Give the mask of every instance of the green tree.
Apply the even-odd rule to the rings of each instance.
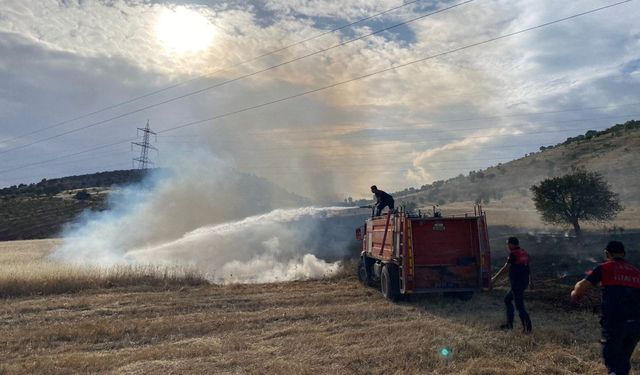
[[[564,223],[572,225],[577,236],[581,236],[580,221],[605,221],[613,219],[622,208],[616,193],[612,192],[608,184],[602,175],[582,169],[578,169],[573,172],[563,176],[542,180],[539,185],[534,185],[530,188],[534,195],[533,199],[537,210],[541,213],[543,221],[553,224],[560,224]]]
[[[90,195],[86,190],[81,190],[83,191],[79,191],[74,195],[74,199],[79,200],[85,200],[90,199],[91,196]]]

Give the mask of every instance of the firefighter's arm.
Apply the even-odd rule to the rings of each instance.
[[[491,282],[492,286],[498,280],[502,277],[503,277],[505,273],[507,273],[510,267],[510,263],[507,262],[496,274],[496,275],[492,277]]]
[[[576,303],[580,301],[592,286],[591,282],[585,279],[583,279],[577,283],[571,293],[571,300]]]

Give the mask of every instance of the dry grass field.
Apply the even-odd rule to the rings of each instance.
[[[180,268],[167,268],[148,266],[116,266],[108,268],[90,267],[56,263],[48,260],[47,257],[55,246],[62,241],[57,239],[39,240],[0,242],[0,298],[15,297],[31,295],[46,295],[73,292],[91,289],[108,288],[130,286],[163,286],[161,287],[208,284],[206,280],[198,273],[190,269]]]
[[[599,357],[598,318],[590,309],[597,295],[592,296],[588,307],[573,307],[566,299],[568,286],[549,285],[527,293],[535,332],[526,336],[518,330],[503,332],[496,328],[502,320],[501,290],[485,293],[465,302],[435,296],[398,303],[387,302],[377,290],[363,287],[346,271],[342,276],[327,280],[251,285],[195,285],[187,279],[174,278],[174,283],[145,282],[141,279],[114,279],[112,286],[90,282],[71,293],[60,294],[58,289],[45,289],[41,292],[4,299],[0,305],[0,320],[2,336],[0,374],[63,374],[86,373],[139,374],[541,374],[570,374],[605,373]],[[29,279],[28,267],[17,267],[15,260],[20,251],[35,262],[47,253],[52,244],[48,241],[3,243],[0,252],[2,265],[3,288],[7,286],[7,259],[13,259],[16,282]],[[447,358],[440,353],[443,347],[452,351]],[[32,293],[45,284],[31,283]],[[78,280],[92,276],[95,272],[78,276]]]
[[[516,195],[507,195],[503,199],[491,201],[490,203],[483,205],[483,209],[487,212],[488,221],[490,225],[504,226],[542,230],[556,230],[563,229],[567,231],[572,228],[568,225],[560,226],[547,224],[542,221],[539,213],[535,208],[533,201],[529,198]],[[615,219],[608,222],[581,222],[582,228],[587,231],[601,231],[604,229],[612,228],[613,226],[627,230],[636,230],[640,229],[640,207],[634,205],[626,207],[617,215]],[[441,207],[442,212],[448,215],[462,214],[469,211],[475,203],[468,201],[462,202],[447,203]],[[430,213],[431,209],[427,207],[422,208]]]

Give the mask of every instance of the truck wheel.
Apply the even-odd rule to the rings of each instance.
[[[372,284],[372,280],[370,276],[370,272],[368,272],[365,260],[361,257],[359,262],[358,265],[358,277],[361,283],[366,286],[371,286]]]
[[[390,300],[395,301],[399,298],[400,293],[399,288],[399,277],[397,269],[394,265],[387,264],[383,268],[381,274],[381,289],[382,293],[386,298]]]

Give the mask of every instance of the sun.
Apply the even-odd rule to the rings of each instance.
[[[159,17],[156,24],[156,35],[157,39],[166,49],[179,54],[191,54],[200,52],[206,50],[210,45],[215,35],[215,28],[203,15],[195,11],[183,7],[179,7],[174,9],[165,9]]]

